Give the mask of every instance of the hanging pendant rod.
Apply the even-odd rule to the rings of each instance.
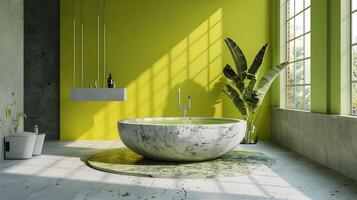
[[[73,86],[75,89],[76,83],[76,54],[76,26],[75,9],[75,0],[73,0]]]
[[[83,89],[84,85],[84,55],[83,51],[84,47],[84,33],[83,16],[83,0],[81,0],[81,86]]]
[[[84,62],[83,64],[84,60],[83,51],[84,45],[83,40],[84,42],[83,36],[84,28],[82,23],[81,28],[81,86],[83,89],[84,85]]]
[[[106,78],[106,25],[104,24],[103,30],[104,28],[103,33],[104,34],[103,37],[104,44],[103,55],[104,53],[103,58],[104,56],[103,65],[104,65],[103,68],[103,85],[106,85],[106,80],[105,82]]]
[[[105,14],[106,4],[106,0],[104,0],[103,3],[103,86],[107,85],[106,84],[105,79],[106,81],[106,27]]]
[[[99,4],[99,0],[97,0],[97,82],[99,85],[100,81],[100,21]]]

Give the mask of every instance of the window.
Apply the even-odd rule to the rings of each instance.
[[[290,64],[287,68],[286,73],[286,106],[289,108],[304,110],[310,110],[311,104],[310,70],[310,40],[311,36],[310,31],[310,0],[287,0],[286,5],[286,51],[286,57]],[[357,92],[357,85],[356,90]]]
[[[351,93],[352,101],[352,115],[357,115],[357,0],[351,0],[351,39],[350,37],[351,45],[351,50],[350,48],[351,54],[351,83],[352,95]]]

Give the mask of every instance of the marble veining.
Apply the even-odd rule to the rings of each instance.
[[[233,149],[241,142],[244,137],[246,126],[246,122],[242,120],[213,118],[196,118],[189,118],[193,122],[196,120],[205,120],[209,122],[208,124],[196,124],[188,122],[188,118],[149,118],[126,120],[118,122],[120,137],[124,144],[133,151],[143,156],[151,159],[169,161],[200,161],[214,159],[220,157]],[[155,123],[155,121],[164,122],[161,124]],[[187,121],[187,123],[182,123],[182,120]],[[175,124],[176,121],[180,123]]]

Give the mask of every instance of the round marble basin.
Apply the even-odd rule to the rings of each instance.
[[[200,161],[214,159],[226,154],[240,144],[244,137],[246,128],[246,121],[234,119],[214,118],[192,117],[194,118],[177,118],[146,118],[125,120],[118,122],[119,134],[121,139],[126,146],[133,151],[145,157],[156,160],[167,161]]]

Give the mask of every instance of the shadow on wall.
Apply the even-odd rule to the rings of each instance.
[[[61,140],[86,139],[118,139],[117,128],[117,121],[122,119],[144,117],[179,116],[180,114],[177,108],[177,88],[182,87],[182,98],[188,95],[192,96],[192,116],[222,117],[222,105],[219,100],[223,84],[221,79],[222,61],[222,9],[215,3],[205,8],[196,3],[189,3],[183,4],[178,7],[171,3],[160,2],[173,12],[168,13],[164,8],[156,8],[154,3],[143,3],[147,6],[145,10],[134,9],[139,2],[121,5],[119,1],[108,1],[106,13],[107,23],[107,51],[106,60],[107,64],[106,73],[111,72],[117,83],[117,87],[124,87],[128,89],[128,102],[72,102],[69,98],[70,89],[72,85],[70,79],[64,79],[60,85],[64,85],[61,96]],[[84,51],[84,64],[87,68],[94,69],[86,71],[84,82],[89,84],[96,79],[96,44]],[[96,24],[91,28],[90,20],[84,17],[82,22],[88,26],[85,36],[84,44],[91,38],[96,38]],[[63,73],[71,76],[72,68],[67,66]],[[90,5],[84,5],[84,10],[90,10]],[[80,64],[78,62],[76,71],[80,73]],[[136,20],[128,24],[127,19]],[[104,77],[104,72],[100,71],[100,77]],[[182,11],[186,11],[186,15],[182,15]],[[101,63],[104,57],[99,57]],[[182,39],[177,42],[177,37]],[[84,16],[89,15],[84,12]],[[157,11],[154,15],[153,10]]]
[[[181,85],[175,86],[168,95],[167,102],[163,112],[163,116],[182,116],[182,112],[179,111],[177,106],[178,102],[177,92],[178,88],[181,88],[181,104],[187,104],[187,97],[191,95],[191,109],[189,112],[189,116],[193,116],[210,117],[214,116],[216,109],[217,104],[221,103],[221,97],[220,99],[221,92],[223,88],[223,80],[214,84],[212,90],[208,91],[202,86],[196,82],[191,79],[184,81]]]

